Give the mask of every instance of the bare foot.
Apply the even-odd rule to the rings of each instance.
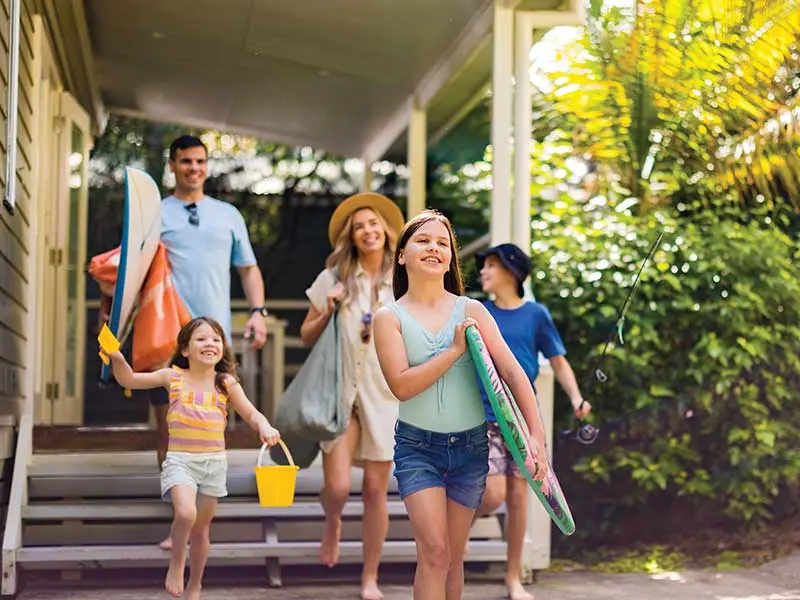
[[[159,548],[166,551],[170,551],[172,548],[172,542],[171,537],[168,537],[161,541],[158,545]]]
[[[338,562],[339,552],[339,543],[341,532],[341,517],[334,520],[325,519],[324,531],[319,553],[321,563],[325,566],[332,567]]]
[[[362,584],[361,595],[361,600],[383,600],[384,596],[378,587],[377,582],[366,582]]]
[[[185,556],[183,560],[177,560],[174,556],[171,560],[165,582],[165,587],[168,593],[175,597],[182,597],[184,590]]]
[[[201,596],[201,591],[202,585],[193,586],[195,585],[191,585],[187,587],[185,596],[186,600],[200,600]]]
[[[535,600],[533,595],[528,592],[523,586],[519,580],[507,582],[507,591],[509,600]]]

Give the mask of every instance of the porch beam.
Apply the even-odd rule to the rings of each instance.
[[[409,219],[425,209],[426,201],[426,165],[427,143],[427,117],[425,109],[418,100],[413,104],[409,120],[408,135],[407,163],[409,170],[407,213]]]
[[[512,122],[512,88],[514,41],[514,9],[505,7],[503,0],[496,0],[494,7],[491,138],[492,150],[492,181],[490,233],[492,245],[507,242],[511,239],[512,183],[511,152]]]
[[[407,128],[413,103],[413,95],[403,101],[393,114],[389,117],[375,134],[370,136],[370,138],[361,154],[366,162],[378,162],[385,155],[388,150]]]
[[[562,11],[550,10],[533,11],[527,10],[521,10],[517,11],[517,17],[520,23],[520,26],[524,26],[533,31],[540,30],[547,30],[561,26],[581,26],[585,24],[585,9],[583,0],[568,0],[567,4],[568,8]]]
[[[476,13],[453,44],[421,79],[412,92],[399,106],[396,110],[370,138],[361,154],[367,160],[373,162],[380,160],[402,134],[408,125],[415,100],[425,109],[434,97],[479,50],[492,30],[493,8],[492,0],[488,0],[484,8]]]

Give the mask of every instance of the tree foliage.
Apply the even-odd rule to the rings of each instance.
[[[680,204],[683,210],[731,204],[745,208],[762,203],[774,207],[788,204],[800,210],[798,140],[798,110],[794,98],[800,86],[800,12],[796,0],[754,3],[748,0],[731,0],[721,3],[710,0],[638,0],[630,13],[618,8],[604,10],[601,2],[594,2],[585,35],[561,50],[566,68],[548,72],[552,86],[535,96],[534,132],[541,139],[554,129],[569,131],[574,149],[600,165],[612,165],[612,176],[633,195],[642,199],[642,210],[667,203]]]

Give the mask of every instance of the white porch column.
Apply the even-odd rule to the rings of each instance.
[[[532,46],[533,30],[529,12],[518,11],[515,16],[515,55],[514,76],[515,80],[514,97],[514,197],[512,215],[512,242],[530,254],[531,238],[530,193],[530,165],[531,121],[532,111],[531,106],[530,71],[530,50]],[[526,299],[533,300],[534,296],[531,290],[531,282],[529,278],[523,285]]]
[[[551,561],[551,546],[552,522],[535,493],[529,489],[528,494],[528,517],[522,563],[523,572],[542,570],[549,568]],[[549,460],[552,465],[554,430],[553,432],[555,375],[549,362],[540,355],[540,371],[535,383],[540,410],[540,414],[545,430]]]
[[[511,153],[512,119],[512,90],[514,35],[514,9],[505,7],[501,0],[495,0],[494,9],[493,34],[492,110],[491,132],[492,154],[492,173],[493,185],[491,203],[491,216],[490,229],[492,245],[511,240],[512,184]]]
[[[427,128],[426,109],[420,105],[419,101],[415,98],[410,111],[408,138],[407,163],[410,171],[409,176],[408,189],[407,218],[411,218],[426,208],[426,163],[427,141]]]
[[[529,76],[530,64],[529,54],[532,46],[533,34],[530,21],[524,12],[517,12],[515,20],[515,53],[514,128],[514,189],[512,241],[526,252],[530,254],[531,234],[530,195],[530,166],[531,120],[532,114],[530,80]]]
[[[362,158],[363,171],[363,175],[360,187],[360,191],[365,192],[371,191],[373,182],[372,163],[368,158]]]

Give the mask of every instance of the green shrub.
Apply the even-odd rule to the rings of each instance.
[[[769,517],[782,490],[796,488],[800,475],[800,253],[797,245],[765,216],[747,222],[707,213],[688,221],[657,214],[639,218],[597,203],[585,205],[566,199],[538,204],[533,231],[533,288],[537,298],[548,306],[565,341],[572,364],[579,376],[588,372],[609,333],[639,265],[660,229],[667,233],[644,273],[627,315],[622,346],[618,342],[601,363],[609,381],[582,385],[584,395],[595,405],[600,422],[613,437],[605,452],[586,455],[574,468],[589,482],[619,484],[630,496],[615,499],[629,505],[645,502],[655,494],[672,494],[717,501],[731,517],[756,522]]]

